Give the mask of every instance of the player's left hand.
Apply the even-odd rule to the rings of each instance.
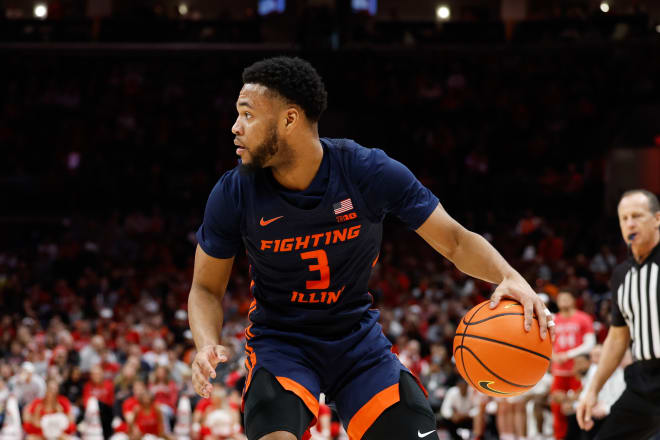
[[[555,335],[554,324],[547,325],[552,321],[549,314],[547,314],[545,305],[539,296],[533,290],[527,282],[518,274],[504,278],[504,279],[495,290],[491,297],[490,308],[493,309],[498,305],[502,297],[506,297],[516,300],[523,306],[524,312],[524,327],[526,331],[530,331],[534,313],[535,311],[539,323],[541,339],[545,339],[549,328],[551,337],[554,342]]]

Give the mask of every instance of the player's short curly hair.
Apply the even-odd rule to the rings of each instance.
[[[300,106],[309,120],[317,123],[327,106],[327,93],[321,77],[310,63],[297,57],[281,57],[266,59],[255,63],[244,69],[242,76],[244,84],[250,83],[262,85],[282,96],[286,100]]]

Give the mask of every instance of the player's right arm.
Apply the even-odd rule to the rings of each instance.
[[[593,427],[592,410],[598,400],[598,394],[606,382],[621,362],[630,342],[630,333],[627,325],[621,326],[611,326],[603,345],[601,356],[596,372],[588,388],[580,402],[577,409],[577,420],[581,429],[588,430]]]
[[[209,397],[212,390],[209,378],[215,378],[215,368],[219,362],[225,362],[227,358],[227,350],[221,344],[221,332],[223,321],[222,301],[230,276],[234,258],[216,258],[209,255],[198,245],[196,250],[193,277],[188,303],[189,322],[197,352],[192,364],[192,381],[196,392],[204,397]]]

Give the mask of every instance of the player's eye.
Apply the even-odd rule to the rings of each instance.
[[[252,118],[252,117],[251,113],[247,112],[244,113],[246,119],[248,119]]]

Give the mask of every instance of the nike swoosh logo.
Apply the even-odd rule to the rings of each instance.
[[[509,395],[513,393],[499,391],[495,389],[494,389],[490,386],[495,382],[493,381],[487,381],[483,380],[478,382],[479,386],[491,392],[501,395]]]
[[[282,218],[283,218],[283,216],[279,216],[265,221],[262,216],[260,222],[261,227],[266,226],[273,222]]]
[[[423,438],[435,432],[436,432],[436,430],[432,430],[428,432],[424,433],[420,433],[419,429],[417,433],[417,434],[419,438]]]

